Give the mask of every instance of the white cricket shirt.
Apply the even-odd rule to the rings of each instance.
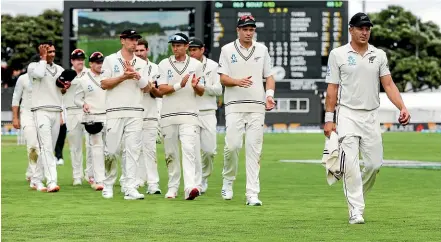
[[[386,52],[369,44],[366,52],[363,57],[353,49],[349,42],[348,44],[331,50],[328,61],[328,69],[326,79],[327,83],[339,84],[338,97],[338,104],[352,109],[363,110],[374,110],[380,106],[380,100],[379,96],[380,88],[380,77],[390,74]]]
[[[203,65],[202,69],[204,76],[203,80],[201,77],[200,83],[204,85],[205,90],[203,96],[197,96],[197,100],[200,111],[216,110],[217,108],[216,96],[222,96],[222,86],[220,82],[220,76],[217,72],[218,67],[218,63],[214,61],[203,56],[202,65]]]
[[[12,100],[12,106],[20,106],[20,110],[23,111],[30,111],[31,105],[32,84],[27,73],[22,75],[20,75],[15,86],[13,95]],[[21,99],[21,104],[20,102]]]
[[[62,96],[61,89],[57,87],[55,83],[58,78],[64,70],[62,67],[54,63],[50,65],[44,60],[40,60],[39,62],[34,62],[29,64],[28,69],[28,75],[32,82],[32,94],[31,111],[40,110],[62,112]]]
[[[69,88],[63,96],[63,103],[64,105],[68,115],[81,114],[83,113],[82,108],[75,105],[74,100],[75,95],[79,87],[81,81],[88,70],[88,69],[84,67],[82,71],[72,80],[70,88]]]
[[[144,121],[150,121],[148,120],[158,121],[158,111],[156,98],[152,98],[150,94],[151,93],[144,93],[143,96],[142,104],[144,109]],[[147,65],[147,72],[148,76],[144,77],[150,81],[153,85],[153,82],[157,79],[158,71],[158,65],[149,61],[148,60]]]
[[[132,79],[123,81],[113,88],[106,91],[106,108],[107,118],[111,119],[114,118],[123,118],[128,117],[143,118],[144,109],[142,105],[143,91],[140,89],[145,87],[148,81],[144,78],[147,74],[148,69],[146,61],[134,55],[133,59],[129,61],[130,65],[133,66],[134,70],[141,75],[141,79],[139,80]],[[112,78],[122,76],[124,73],[125,60],[121,55],[121,50],[116,53],[105,57],[102,68],[102,79]]]
[[[177,83],[180,83],[185,75],[189,74],[190,76],[185,87],[169,95],[164,95],[162,100],[161,117],[160,123],[162,127],[164,127],[175,124],[199,124],[198,117],[199,108],[196,97],[197,95],[192,86],[191,81],[193,77],[199,78],[203,76],[202,69],[202,63],[199,61],[186,55],[185,61],[177,61],[174,55],[161,61],[158,66],[158,85],[168,85],[172,86]]]
[[[219,63],[218,73],[227,75],[232,78],[237,79],[245,78],[250,76],[253,83],[250,87],[246,88],[237,86],[231,87],[225,87],[225,92],[224,96],[225,100],[225,108],[226,114],[234,112],[254,112],[265,113],[265,91],[263,85],[263,79],[273,75],[270,57],[266,46],[260,43],[253,41],[251,47],[247,49],[241,45],[238,39],[230,43],[229,43],[222,47]]]
[[[87,70],[81,79],[78,83],[78,87],[74,98],[74,102],[76,106],[82,108],[85,103],[89,105],[89,115],[93,115],[96,116],[98,121],[105,121],[106,107],[106,90],[101,88],[101,80],[104,78],[100,75],[94,74],[91,70]]]

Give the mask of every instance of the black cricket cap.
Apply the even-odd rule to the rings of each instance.
[[[89,58],[89,62],[102,63],[104,60],[104,55],[100,52],[95,52],[91,54]]]
[[[86,54],[85,54],[84,50],[80,49],[76,49],[71,53],[70,58],[71,60],[80,59],[84,60],[86,58]]]
[[[122,31],[120,35],[120,38],[123,39],[129,38],[130,39],[141,39],[142,37],[141,35],[136,32],[137,31],[132,29],[128,29],[123,31]]]
[[[167,43],[179,43],[188,44],[189,42],[189,37],[186,35],[182,33],[177,33],[173,35],[169,38],[169,42]]]
[[[203,42],[200,39],[196,38],[192,38],[189,43],[189,47],[192,47],[201,48],[205,46]]]
[[[61,88],[64,88],[66,82],[71,82],[77,75],[76,71],[71,69],[65,69],[57,79],[55,84],[57,84],[55,85]]]
[[[238,19],[237,26],[238,28],[247,27],[256,27],[256,23],[255,18],[251,15],[243,15]]]
[[[356,27],[360,27],[365,26],[373,27],[373,25],[367,14],[359,12],[360,13],[355,14],[350,20],[349,24],[352,28],[352,26]]]

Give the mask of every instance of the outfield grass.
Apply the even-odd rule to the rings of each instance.
[[[106,200],[87,186],[73,187],[70,161],[67,148],[65,151],[66,165],[58,167],[60,192],[52,194],[30,191],[24,176],[26,166],[24,146],[15,146],[15,137],[2,137],[2,240],[7,241],[219,241],[435,241],[441,240],[441,170],[430,170],[387,168],[382,169],[373,190],[367,197],[365,215],[366,225],[349,225],[346,204],[340,184],[327,186],[324,168],[316,164],[299,164],[278,162],[282,159],[321,159],[324,140],[321,134],[267,134],[265,138],[263,157],[261,164],[261,193],[262,207],[245,207],[245,168],[242,157],[234,189],[235,195],[232,201],[225,201],[220,197],[223,139],[219,136],[219,144],[214,173],[209,180],[208,193],[194,201],[184,201],[182,189],[177,200],[167,200],[160,196],[148,196],[142,201],[125,201],[117,186],[114,199]],[[417,133],[386,133],[384,137],[386,159],[424,160],[441,161],[441,135]],[[162,144],[158,152],[162,191],[166,192],[166,170]]]

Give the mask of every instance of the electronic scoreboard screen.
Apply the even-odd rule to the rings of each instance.
[[[342,1],[217,1],[212,4],[212,41],[211,56],[214,60],[218,60],[222,46],[237,39],[236,25],[237,19],[243,15],[252,14],[257,20],[256,41],[263,43],[267,46],[274,66],[276,70],[276,81],[286,81],[304,79],[308,79],[316,81],[323,81],[327,71],[327,58],[331,50],[347,43],[348,37],[348,2]]]

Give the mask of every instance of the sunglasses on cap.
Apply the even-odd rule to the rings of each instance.
[[[169,40],[170,41],[181,41],[188,42],[186,41],[188,40],[183,37],[179,35],[174,35],[170,37]]]
[[[254,21],[255,21],[255,18],[251,15],[244,15],[240,17],[240,20],[249,20],[247,19]]]

